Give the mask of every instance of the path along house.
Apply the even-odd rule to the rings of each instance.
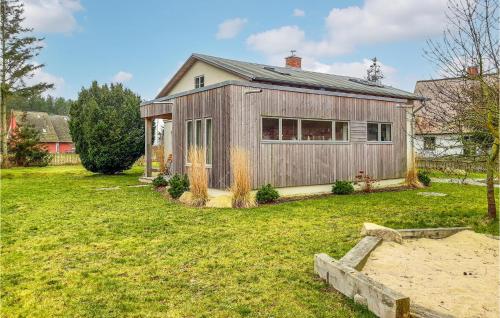
[[[237,147],[247,149],[250,159],[253,188],[269,183],[277,187],[326,184],[339,180],[353,180],[360,170],[377,179],[401,178],[405,176],[409,158],[410,123],[409,108],[420,97],[412,93],[360,79],[349,77],[301,70],[301,57],[293,55],[286,58],[284,67],[270,66],[198,54],[192,54],[154,99],[141,104],[141,116],[145,119],[146,139],[146,154],[145,177],[152,176],[152,120],[159,119],[165,120],[164,139],[166,152],[173,156],[172,169],[173,173],[186,173],[188,168],[187,151],[192,146],[206,147],[206,165],[209,177],[209,187],[223,189],[229,188],[231,181],[230,149]]]

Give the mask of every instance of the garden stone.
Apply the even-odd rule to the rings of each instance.
[[[206,207],[215,208],[232,208],[232,196],[230,195],[219,195],[219,196],[212,198],[207,202]]]
[[[402,238],[401,234],[397,231],[393,229],[382,226],[372,223],[364,223],[361,232],[361,236],[373,236],[381,238],[385,241],[390,241],[395,242],[401,244],[402,242]]]
[[[417,195],[431,197],[443,197],[448,195],[444,193],[434,192],[420,192],[418,193],[417,194]]]
[[[118,186],[114,187],[110,187],[98,188],[95,190],[100,191],[106,191],[117,190],[121,188]]]

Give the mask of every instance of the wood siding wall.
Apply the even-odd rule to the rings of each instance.
[[[213,163],[211,168],[208,168],[209,182],[209,187],[218,188],[226,188],[230,184],[229,165],[229,124],[229,99],[228,95],[230,86],[225,86],[214,89],[196,93],[175,98],[172,111],[172,116],[173,124],[172,128],[173,154],[173,170],[177,173],[187,173],[186,160],[186,147],[185,126],[187,120],[191,120],[208,118],[212,118],[213,148]],[[205,120],[202,124],[203,137],[205,129]]]
[[[269,183],[277,187],[322,184],[332,183],[336,180],[353,180],[358,171],[363,170],[376,179],[386,179],[404,177],[406,170],[406,119],[405,110],[393,102],[283,91],[264,89],[259,93],[244,93],[255,89],[240,86],[231,86],[230,97],[231,146],[248,149],[252,164],[253,188]],[[350,121],[350,142],[346,144],[261,142],[261,116],[269,116],[345,120]],[[367,121],[392,123],[393,142],[389,144],[366,143],[366,125]]]

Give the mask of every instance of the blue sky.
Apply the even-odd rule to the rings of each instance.
[[[174,1],[146,0],[142,1],[110,0],[25,0],[27,24],[35,28],[36,33],[44,38],[45,48],[35,61],[47,64],[42,72],[36,73],[34,80],[48,80],[56,83],[56,89],[49,94],[75,99],[79,90],[93,81],[106,82],[119,81],[136,92],[144,99],[153,98],[170,77],[193,52],[264,63],[283,65],[283,57],[293,48],[303,59],[303,67],[310,70],[363,77],[369,58],[378,56],[385,74],[384,83],[412,91],[416,80],[430,78],[433,73],[432,66],[422,55],[426,39],[439,36],[444,27],[445,0],[288,1]]]

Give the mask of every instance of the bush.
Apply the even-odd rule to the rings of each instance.
[[[238,208],[247,208],[255,206],[255,201],[252,197],[251,192],[251,178],[249,166],[248,154],[246,150],[238,148],[233,148],[235,149],[231,149],[231,170],[233,177],[233,182],[231,186],[231,190],[233,197],[233,207]]]
[[[350,194],[354,192],[354,188],[351,181],[342,181],[338,180],[340,181],[336,181],[332,188],[332,192],[335,194],[341,195],[345,195]]]
[[[69,124],[72,137],[76,150],[79,155],[83,166],[89,171],[107,174],[114,174],[129,169],[144,152],[144,122],[140,117],[139,107],[140,103],[140,97],[120,84],[115,84],[99,86],[97,82],[93,82],[90,88],[81,90],[77,100],[71,106],[70,112],[71,118]]]
[[[20,120],[18,125],[11,134],[8,143],[9,153],[12,155],[9,159],[15,166],[37,166],[41,167],[46,166],[50,163],[52,156],[40,142],[41,135],[39,131],[32,125],[27,122],[27,113],[25,112]]]
[[[208,176],[207,171],[205,165],[205,149],[198,147],[193,147],[189,150],[188,155],[189,161],[191,165],[188,169],[189,186],[192,196],[191,205],[198,207],[203,207],[208,200]]]
[[[418,179],[423,185],[428,186],[429,186],[431,182],[431,179],[428,172],[426,171],[418,171],[417,177],[418,175]]]
[[[189,181],[186,175],[175,174],[169,181],[170,188],[169,186],[168,191],[168,192],[172,198],[176,199],[180,197],[184,192],[189,190]]]
[[[158,175],[155,179],[153,179],[152,183],[155,188],[164,187],[166,187],[168,185],[168,181],[166,180],[165,179],[162,175]]]
[[[278,191],[269,184],[263,186],[257,191],[256,198],[258,203],[268,203],[275,202],[279,197],[279,195]]]

